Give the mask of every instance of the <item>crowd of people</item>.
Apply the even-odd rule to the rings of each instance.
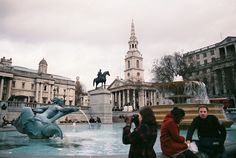
[[[199,105],[198,110],[198,115],[193,120],[187,131],[186,137],[182,136],[180,132],[179,126],[181,122],[185,116],[185,112],[182,108],[175,107],[169,112],[165,116],[162,124],[160,130],[160,144],[162,152],[165,155],[172,158],[198,158],[198,156],[204,155],[209,158],[227,158],[225,150],[224,144],[226,137],[226,129],[220,122],[216,116],[208,114],[208,107],[204,105]],[[156,154],[153,148],[157,138],[157,125],[153,111],[150,107],[143,107],[139,112],[138,116],[135,117],[135,115],[127,116],[125,120],[126,124],[123,129],[123,133],[122,140],[124,144],[130,144],[129,158],[156,158]],[[193,139],[194,131],[197,131],[197,139]],[[132,122],[135,126],[132,131]]]

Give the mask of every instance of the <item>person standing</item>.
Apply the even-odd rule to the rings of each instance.
[[[176,107],[175,107],[168,113],[167,113],[165,117],[161,126],[160,137],[160,141],[161,149],[164,155],[172,157],[182,157],[180,156],[187,157],[192,157],[190,158],[197,157],[191,151],[187,150],[188,147],[185,141],[185,137],[181,136],[180,134],[179,125],[183,118],[184,118],[185,114],[184,110],[180,108]]]
[[[214,158],[220,155],[224,155],[223,153],[225,149],[224,148],[224,144],[226,137],[226,130],[224,126],[220,124],[220,123],[217,117],[213,115],[208,115],[208,107],[205,105],[200,105],[198,109],[198,111],[199,115],[193,119],[193,120],[188,130],[186,138],[188,144],[192,141],[192,137],[194,133],[195,129],[197,129],[198,140],[195,140],[197,146],[199,151],[204,153],[208,155],[209,157]]]
[[[129,156],[127,157],[132,158],[156,158],[156,154],[153,148],[154,145],[156,141],[157,135],[157,125],[155,117],[153,112],[151,108],[149,107],[143,107],[139,112],[139,114],[137,115],[130,116],[126,117],[126,125],[123,129],[123,134],[122,138],[123,144],[130,144]],[[133,131],[131,133],[131,126],[132,122],[134,123],[136,127],[135,127]]]

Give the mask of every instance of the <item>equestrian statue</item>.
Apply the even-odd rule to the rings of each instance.
[[[100,69],[97,75],[97,79],[96,77],[93,81],[93,87],[96,82],[96,88],[97,90],[97,85],[100,83],[103,85],[101,86],[105,88],[106,82],[106,75],[110,76],[109,71],[105,71],[103,74],[101,71],[101,69]]]

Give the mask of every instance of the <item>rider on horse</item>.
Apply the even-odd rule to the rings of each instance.
[[[102,87],[104,85],[105,87],[106,81],[106,75],[109,75],[110,77],[109,71],[105,71],[103,74],[101,71],[101,69],[99,69],[99,71],[97,75],[97,78],[94,79],[93,84],[93,86],[96,82],[96,87],[97,89],[97,85],[100,83],[102,83]]]

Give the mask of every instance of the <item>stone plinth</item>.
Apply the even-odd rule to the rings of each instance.
[[[112,123],[112,107],[110,99],[111,95],[110,91],[109,91],[106,89],[95,89],[97,90],[93,90],[89,91],[90,99],[91,114],[94,119],[96,120],[96,117],[100,117],[102,123]]]

